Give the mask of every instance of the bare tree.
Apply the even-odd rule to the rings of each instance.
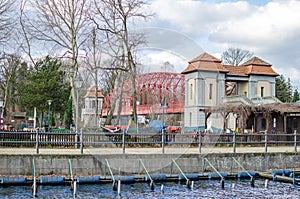
[[[27,65],[22,60],[19,56],[13,54],[1,53],[0,56],[0,87],[1,97],[3,100],[3,107],[4,113],[8,110],[15,111],[15,108],[18,102],[18,96],[17,92],[18,88],[18,84],[22,84],[25,78],[25,74],[21,73],[27,71]]]
[[[25,0],[21,0],[20,3],[20,14],[19,18],[20,28],[19,32],[23,33],[21,34],[17,34],[16,36],[21,49],[29,58],[33,65],[34,64],[35,66],[35,61],[32,54],[32,39],[28,33],[28,27],[27,27],[25,22],[26,18],[26,14],[24,14],[27,1]]]
[[[230,48],[223,52],[222,55],[222,63],[225,65],[230,65],[237,66],[245,61],[246,61],[252,57],[253,55],[254,54],[247,50],[243,50],[238,48]]]
[[[93,28],[91,32],[91,36],[88,40],[86,44],[86,53],[87,55],[85,60],[83,61],[85,62],[84,67],[87,70],[89,79],[91,79],[92,83],[92,85],[95,85],[94,95],[95,97],[95,116],[94,120],[96,126],[97,124],[99,114],[98,107],[99,107],[98,100],[98,89],[100,72],[102,68],[101,66],[102,58],[101,47],[101,43],[97,38],[97,33],[95,28]]]
[[[86,16],[89,6],[90,1],[86,0],[45,0],[41,1],[31,1],[31,13],[23,13],[23,22],[30,27],[30,35],[41,42],[46,42],[50,47],[52,44],[56,52],[61,52],[62,56],[70,59],[70,62],[68,74],[69,82],[71,86],[71,93],[74,106],[78,107],[76,100],[76,96],[74,86],[74,81],[77,75],[78,69],[78,62],[80,50],[88,35],[89,27],[89,21]],[[35,8],[36,16],[32,18],[32,9]]]
[[[137,118],[136,106],[137,96],[136,87],[135,83],[136,75],[136,61],[134,55],[134,51],[137,46],[144,42],[143,37],[138,34],[134,34],[130,33],[129,27],[132,21],[140,19],[144,19],[150,15],[143,14],[143,7],[145,6],[145,2],[142,0],[94,0],[95,7],[94,11],[90,17],[94,22],[98,29],[103,31],[106,35],[110,48],[113,52],[115,59],[119,60],[118,66],[113,70],[118,70],[123,71],[117,74],[121,75],[124,72],[129,72],[132,84],[132,91],[131,95],[132,97],[133,117],[136,124]],[[119,77],[115,80],[120,82],[118,84],[116,81],[113,97],[113,102],[108,116],[107,117],[106,123],[110,123],[114,112],[115,106],[115,101],[117,100],[118,92],[117,87],[119,87],[122,79]],[[122,102],[120,98],[119,103]]]
[[[15,1],[9,0],[0,0],[0,43],[5,42],[8,38],[9,36],[12,32],[14,20],[12,19],[14,18],[12,14],[14,9],[14,5]]]

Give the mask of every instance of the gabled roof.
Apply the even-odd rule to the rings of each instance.
[[[246,69],[246,67],[244,66],[232,66],[226,65],[224,66],[229,72],[228,71],[227,75],[240,76],[248,76],[245,71]]]
[[[244,65],[242,66],[254,65],[265,66],[269,66],[271,67],[272,65],[259,58],[255,56],[241,65]]]
[[[241,65],[239,66],[223,66],[230,72],[226,73],[229,75],[238,76],[247,76],[252,74],[253,75],[263,75],[274,76],[278,76],[278,74],[272,69],[272,65],[257,57],[254,57],[252,58]]]
[[[89,89],[84,97],[85,98],[95,98],[95,94],[96,86],[94,86]],[[98,93],[98,98],[104,98],[104,96],[100,90],[98,89],[97,95]]]
[[[182,71],[182,74],[188,73],[196,71],[212,71],[225,72],[225,73],[229,71],[225,68],[223,66],[221,63],[221,60],[220,60],[213,56],[205,52],[203,53],[197,57],[192,59],[193,60],[189,61],[189,65]]]
[[[194,62],[202,61],[215,62],[220,62],[221,64],[221,60],[220,60],[213,56],[205,52],[203,53],[189,61],[189,65],[190,64]]]

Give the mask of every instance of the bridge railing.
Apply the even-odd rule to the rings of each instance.
[[[293,146],[296,152],[297,150],[297,146],[300,142],[300,135],[296,132],[288,134],[277,134],[262,132],[255,134],[245,134],[227,133],[221,134],[197,132],[184,133],[156,132],[158,133],[136,132],[126,133],[125,131],[116,133],[102,132],[60,132],[38,132],[40,131],[28,132],[24,131],[8,132],[0,131],[0,147],[34,147],[43,148],[52,147],[77,148],[80,146],[81,148],[90,147],[122,147],[124,152],[127,147],[160,147],[164,150],[164,147],[199,147],[199,151],[201,154],[201,148],[206,146],[227,147],[232,147],[234,153],[237,147],[248,146],[256,146],[265,147],[265,151],[267,152],[269,146]]]

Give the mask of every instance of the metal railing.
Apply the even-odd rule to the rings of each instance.
[[[223,134],[205,133],[172,133],[168,132],[146,133],[126,133],[125,131],[116,133],[100,132],[81,132],[77,134],[72,132],[10,132],[6,132],[0,131],[0,147],[36,147],[37,153],[39,148],[56,147],[75,148],[79,145],[82,153],[84,147],[122,147],[124,154],[126,148],[135,147],[160,147],[164,150],[164,147],[199,147],[199,153],[201,153],[201,148],[207,146],[228,147],[232,147],[235,154],[237,147],[246,146],[257,146],[264,147],[266,153],[269,146],[293,146],[296,153],[297,151],[297,146],[300,142],[300,135],[296,131],[292,134],[273,134],[265,132],[261,132],[257,134],[245,134],[227,133]]]

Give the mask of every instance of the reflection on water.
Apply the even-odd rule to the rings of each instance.
[[[259,198],[280,199],[285,198],[295,199],[300,198],[300,188],[291,184],[287,184],[270,181],[268,188],[265,188],[265,184],[264,180],[255,180],[255,187],[251,187],[249,181],[231,181],[227,180],[225,183],[225,189],[222,189],[219,181],[196,181],[192,190],[186,188],[185,184],[170,182],[163,183],[165,191],[161,192],[161,184],[157,182],[154,191],[150,190],[149,184],[145,183],[126,184],[122,184],[121,189],[121,198],[159,198],[163,199],[184,198],[184,199],[191,198],[223,198],[238,199]],[[103,198],[118,198],[117,192],[112,190],[112,184],[94,184],[92,185],[78,185],[76,198],[82,199]],[[65,198],[73,198],[73,192],[66,186],[39,186],[38,189],[37,198],[58,198],[56,199]],[[0,187],[0,198],[25,198],[32,198],[31,187],[27,186],[11,186],[9,187]]]

